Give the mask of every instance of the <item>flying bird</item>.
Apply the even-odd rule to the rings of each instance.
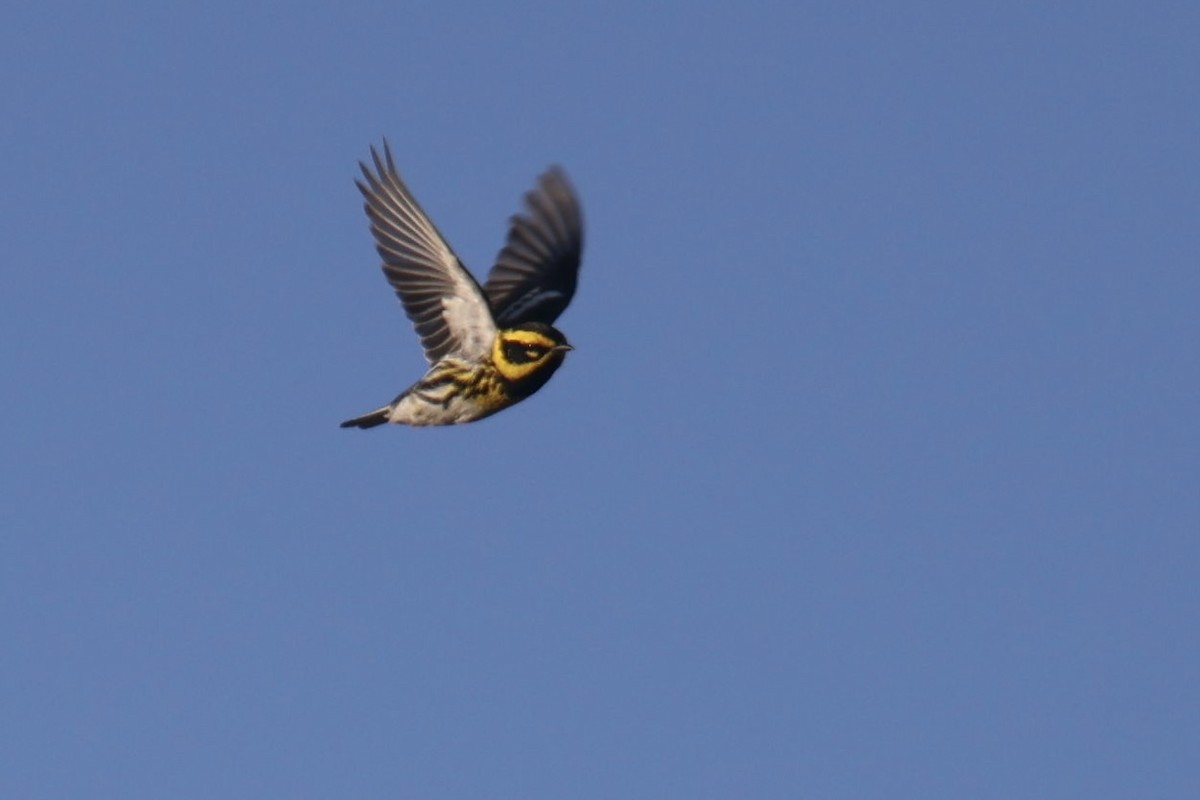
[[[413,197],[396,170],[389,146],[385,139],[382,155],[372,146],[373,169],[360,161],[363,179],[355,182],[362,194],[384,274],[400,300],[419,337],[430,366],[424,376],[385,406],[341,423],[341,427],[371,428],[388,422],[416,426],[460,424],[484,418],[531,396],[549,380],[572,348],[564,335],[552,325],[571,301],[576,288],[583,243],[583,222],[579,202],[564,172],[556,166],[545,171],[525,197],[525,211],[511,217],[507,239],[482,287],[465,267]]]

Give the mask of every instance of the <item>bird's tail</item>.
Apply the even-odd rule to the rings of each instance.
[[[385,406],[361,416],[344,421],[340,425],[341,428],[348,428],[353,427],[361,429],[369,429],[388,422],[391,406]]]

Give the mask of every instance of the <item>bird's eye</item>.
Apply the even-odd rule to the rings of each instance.
[[[510,362],[516,364],[526,364],[536,362],[545,357],[547,349],[537,344],[525,342],[509,341],[504,343],[504,357]]]

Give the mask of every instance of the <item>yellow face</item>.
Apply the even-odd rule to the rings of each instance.
[[[492,350],[492,360],[498,372],[510,382],[519,383],[526,380],[551,365],[556,367],[561,361],[565,352],[572,348],[563,341],[558,341],[537,330],[519,329],[502,330],[495,339]]]

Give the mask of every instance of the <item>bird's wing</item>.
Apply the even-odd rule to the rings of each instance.
[[[575,292],[583,242],[583,222],[579,202],[564,172],[559,167],[552,167],[539,177],[536,187],[525,195],[526,212],[512,216],[507,241],[487,279],[485,291],[500,327],[508,327],[523,322],[536,321],[550,324],[565,310]]]
[[[421,340],[427,359],[432,363],[452,354],[476,361],[489,353],[496,331],[496,325],[487,301],[479,285],[462,264],[413,197],[397,173],[389,146],[385,140],[382,157],[372,146],[373,171],[365,164],[359,163],[365,180],[356,182],[365,199],[365,207],[385,275],[401,301]]]

